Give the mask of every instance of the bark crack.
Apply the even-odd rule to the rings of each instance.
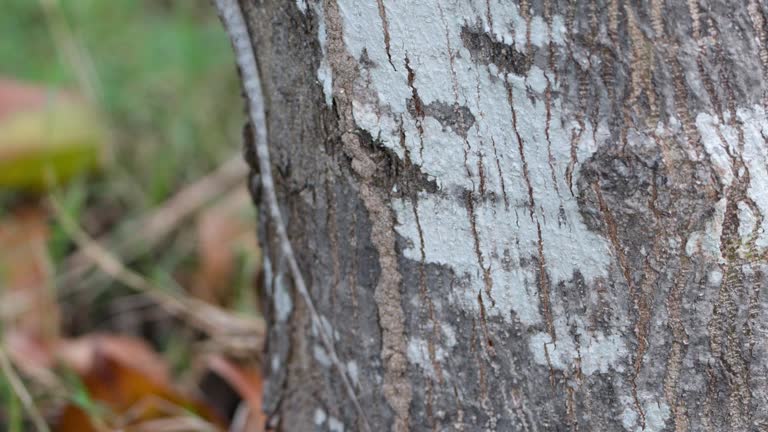
[[[418,93],[418,91],[415,85],[416,75],[414,69],[411,67],[409,58],[406,52],[405,59],[405,65],[407,72],[407,81],[412,93],[412,100],[415,113],[415,117],[416,125],[419,136],[419,155],[421,160],[423,160],[424,142],[423,138],[424,132],[423,124],[422,123],[425,116],[424,105]]]
[[[610,241],[612,245],[629,291],[629,295],[635,300],[635,306],[639,314],[641,309],[637,299],[637,295],[631,275],[631,271],[626,254],[621,244],[618,233],[618,227],[610,210],[604,198],[598,181],[595,181],[592,186],[598,201],[599,208],[603,216]],[[630,378],[632,389],[632,395],[635,409],[639,416],[642,428],[645,429],[645,413],[640,402],[638,394],[637,381],[639,367],[638,358],[641,362],[642,357],[647,345],[644,330],[641,329],[639,322],[636,322],[634,331],[638,344],[638,350],[635,356],[635,370]]]
[[[497,148],[495,140],[492,135],[491,142],[496,164],[497,171],[499,178],[502,195],[506,209],[509,209],[509,200],[506,189],[505,184],[503,173],[501,166],[500,160],[497,152]]]
[[[485,290],[486,294],[491,301],[491,305],[496,305],[492,295],[493,282],[491,274],[491,269],[490,264],[486,267],[480,244],[480,239],[477,225],[474,200],[472,191],[465,191],[465,202],[474,244],[474,250],[478,265],[482,271]],[[479,301],[482,302],[482,297],[478,297]]]
[[[326,221],[328,235],[331,248],[331,252],[333,275],[333,279],[331,293],[331,304],[335,303],[336,292],[341,280],[341,266],[339,256],[339,231],[337,221],[336,196],[332,183],[332,176],[326,176],[325,184],[326,196],[326,204],[327,208]]]
[[[389,29],[389,25],[386,13],[386,9],[383,0],[377,0],[378,10],[382,25],[386,53],[390,64],[394,70],[397,70],[392,60],[391,49],[391,39]]]
[[[534,221],[535,204],[533,187],[530,178],[528,164],[525,155],[524,146],[524,142],[517,126],[517,115],[514,103],[514,98],[512,85],[507,81],[505,81],[505,85],[507,92],[508,103],[510,107],[512,116],[512,124],[518,145],[518,152],[521,159],[523,170],[523,176],[526,184],[529,200],[528,204],[530,217],[532,222]]]

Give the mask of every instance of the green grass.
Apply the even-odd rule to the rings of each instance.
[[[186,184],[208,173],[240,150],[240,130],[243,120],[238,79],[228,40],[207,0],[60,0],[54,16],[71,30],[71,42],[81,47],[86,57],[74,60],[62,47],[62,41],[38,0],[3,0],[0,15],[0,77],[16,79],[54,88],[73,88],[87,94],[81,70],[92,64],[95,79],[86,81],[96,89],[96,104],[103,114],[111,135],[111,157],[101,176],[77,180],[55,193],[68,213],[94,235],[121,232],[125,222],[136,219],[166,200]],[[72,334],[111,329],[111,303],[130,293],[127,289],[102,277],[83,280],[83,293],[62,299],[63,313],[77,311],[64,319],[64,332]],[[194,260],[193,230],[187,228],[165,242],[161,246],[129,264],[153,280],[173,285],[172,275]],[[172,335],[173,327],[162,327],[149,332],[160,351],[172,352],[176,369],[189,361],[184,341]],[[61,228],[54,225],[49,248],[56,267],[75,247]],[[11,427],[19,428],[19,406],[0,378],[0,420],[13,420]],[[0,216],[18,201],[0,190]],[[241,284],[247,286],[251,283],[246,276]]]
[[[86,63],[92,64],[95,78],[91,83],[99,96],[95,102],[103,112],[112,136],[111,157],[101,176],[75,182],[61,192],[71,214],[81,222],[97,220],[85,228],[96,234],[105,229],[120,231],[119,224],[145,213],[167,199],[182,186],[211,171],[239,149],[242,112],[238,81],[228,40],[207,0],[58,0],[57,17],[62,18],[71,31],[72,41],[84,49]],[[0,17],[0,75],[52,87],[77,88],[81,83],[80,64],[61,48],[61,38],[51,27],[40,0],[4,0]],[[62,258],[67,252],[66,239],[56,230],[52,243],[54,258]],[[164,262],[179,261],[165,257]]]
[[[0,379],[0,389],[2,389],[2,393],[0,395],[0,402],[5,411],[6,417],[5,426],[9,432],[21,432],[23,429],[23,416],[21,403],[18,397],[14,392],[9,383],[5,379]]]
[[[112,199],[133,210],[141,210],[163,201],[180,185],[212,169],[228,155],[237,150],[241,108],[238,85],[228,42],[206,0],[161,1],[157,0],[60,0],[61,14],[71,29],[75,42],[81,45],[92,63],[96,79],[94,84],[101,97],[99,103],[106,114],[115,137],[114,162],[100,192],[112,195]],[[77,87],[79,82],[77,68],[55,42],[39,0],[5,0],[0,15],[0,74],[52,86]]]

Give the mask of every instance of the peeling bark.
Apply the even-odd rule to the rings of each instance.
[[[768,6],[758,1],[667,2],[544,0],[519,1],[359,0],[243,1],[264,82],[274,171],[283,213],[311,294],[373,430],[500,430],[755,431],[768,429],[768,356],[766,296],[768,216]],[[265,268],[270,323],[267,408],[279,430],[360,430],[363,426],[284,267],[267,223],[260,234],[268,250]]]

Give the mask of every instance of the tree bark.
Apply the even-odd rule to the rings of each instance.
[[[267,409],[279,431],[385,431],[457,430],[542,431],[768,431],[766,270],[768,241],[768,4],[758,1],[700,0],[519,0],[243,0],[263,80],[272,157],[282,212],[322,324],[319,330],[294,287],[267,220],[260,235],[266,248],[265,277],[270,331],[265,363],[268,370]],[[356,410],[338,374],[348,375],[363,411]],[[317,333],[332,335],[336,353],[329,353]]]

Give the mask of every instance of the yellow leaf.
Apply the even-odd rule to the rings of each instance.
[[[100,166],[106,144],[106,133],[97,116],[81,101],[59,98],[54,98],[36,108],[5,115],[0,122],[0,188],[5,188],[41,191],[65,182],[81,174],[96,171]]]

